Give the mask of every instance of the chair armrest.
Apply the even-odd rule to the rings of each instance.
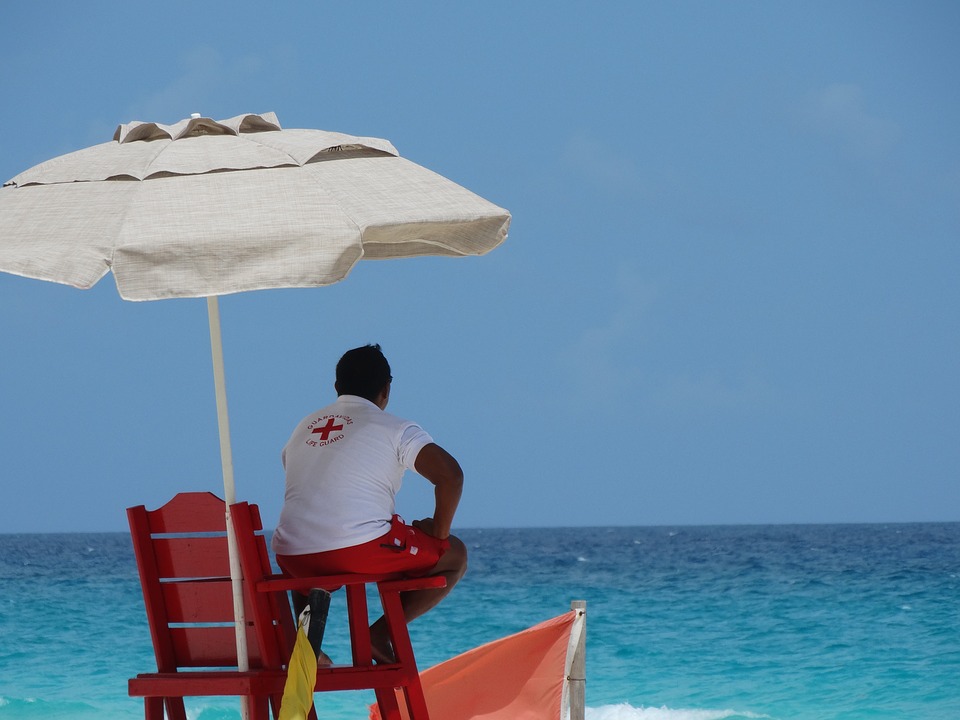
[[[419,578],[405,578],[399,575],[353,574],[305,577],[296,578],[280,574],[274,574],[256,583],[257,592],[298,591],[307,591],[314,588],[323,588],[331,592],[345,585],[376,583],[386,590],[403,591],[421,589],[442,588],[446,586],[446,579],[442,576],[435,576]]]
[[[379,587],[383,590],[390,591],[401,591],[444,588],[447,585],[445,577],[439,575],[430,577],[416,578],[403,578],[394,580],[382,581],[378,583]]]

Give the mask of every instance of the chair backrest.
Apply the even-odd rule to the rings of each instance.
[[[142,506],[127,509],[128,516],[158,668],[159,672],[174,672],[183,668],[234,668],[238,667],[224,501],[210,493],[180,493],[158,510],[148,511]],[[295,636],[292,614],[285,595],[278,594],[267,602],[252,603],[244,592],[249,668],[280,668],[287,658]],[[255,531],[247,541],[270,568],[258,507],[246,506],[248,525]]]
[[[259,592],[256,586],[260,581],[277,576],[271,564],[262,530],[262,523],[257,505],[240,502],[230,506],[231,520],[236,532],[238,554],[244,579],[245,607],[249,607],[254,617],[265,618],[265,622],[258,623],[256,628],[259,644],[262,649],[269,667],[286,666],[296,640],[296,625],[287,591]]]

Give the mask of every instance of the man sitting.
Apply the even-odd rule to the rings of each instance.
[[[449,532],[462,492],[463,474],[458,462],[417,424],[386,413],[392,381],[390,367],[379,345],[369,345],[346,352],[336,366],[336,401],[299,421],[281,455],[287,479],[284,503],[271,544],[280,568],[293,577],[347,573],[400,573],[416,577],[441,575],[446,578],[446,588],[409,591],[400,596],[408,622],[438,604],[467,571],[467,547]],[[408,525],[395,513],[395,497],[406,469],[414,470],[435,486],[435,509],[432,516]],[[394,661],[383,616],[370,627],[373,656],[379,663]],[[294,595],[298,615],[307,599]]]

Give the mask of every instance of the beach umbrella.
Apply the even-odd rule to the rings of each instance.
[[[111,141],[51,159],[17,175],[0,188],[0,271],[87,289],[111,271],[122,298],[133,301],[206,297],[209,314],[225,497],[228,508],[235,498],[217,296],[253,290],[328,285],[342,280],[361,258],[386,259],[425,255],[464,256],[484,254],[505,240],[510,221],[509,213],[451,181],[399,156],[388,140],[310,129],[281,129],[275,113],[240,115],[221,122],[196,115],[172,125],[138,121],[120,125]],[[240,665],[246,662],[239,565],[234,557],[235,608]],[[227,517],[228,540],[233,547],[232,524]]]

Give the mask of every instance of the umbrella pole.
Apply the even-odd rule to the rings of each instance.
[[[249,669],[249,664],[245,628],[245,617],[242,590],[242,572],[239,561],[236,538],[230,515],[230,506],[236,502],[226,391],[218,297],[209,295],[207,302],[215,386],[226,511],[226,525],[233,596],[238,664],[238,671],[245,671]]]

